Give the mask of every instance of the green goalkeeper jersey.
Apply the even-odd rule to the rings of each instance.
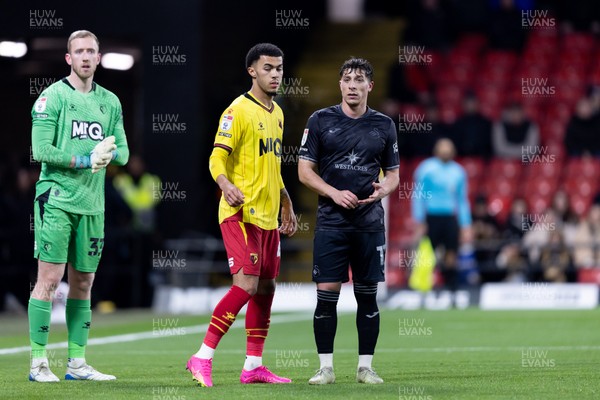
[[[129,153],[124,130],[121,105],[116,95],[93,82],[91,92],[83,93],[76,90],[66,78],[53,84],[43,91],[32,108],[32,150],[34,159],[42,164],[39,180],[36,185],[36,198],[43,195],[48,198],[48,204],[74,214],[92,215],[104,213],[104,196],[105,168],[94,174],[90,168],[78,169],[70,167],[73,156],[85,156],[90,154],[94,147],[106,137],[114,134],[117,147],[116,156],[111,163],[122,166],[128,161]]]

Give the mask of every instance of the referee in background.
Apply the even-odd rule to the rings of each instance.
[[[453,292],[458,288],[457,254],[460,243],[467,243],[472,241],[471,218],[470,204],[468,198],[468,186],[466,172],[460,164],[454,161],[456,150],[452,140],[445,138],[441,138],[436,142],[433,152],[434,156],[421,162],[414,173],[415,189],[421,191],[421,195],[412,197],[412,216],[418,224],[416,235],[419,241],[424,235],[428,235],[435,250],[438,255],[441,246],[443,248],[440,267],[446,288]]]

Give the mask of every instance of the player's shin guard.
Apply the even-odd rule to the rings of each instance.
[[[313,324],[315,340],[317,347],[318,354],[333,354],[334,342],[337,326],[337,303],[339,299],[339,292],[323,290],[317,290],[317,304],[313,319]]]
[[[242,307],[246,304],[251,297],[245,290],[237,286],[233,285],[230,289],[217,305],[214,310],[211,319],[204,341],[205,344],[213,349],[217,347],[219,342],[228,330],[235,320],[237,315]]]
[[[376,299],[377,293],[377,283],[367,284],[356,282],[354,284],[354,294],[358,305],[356,319],[356,323],[358,332],[359,346],[359,355],[370,355],[374,354],[380,328],[380,318],[379,311]]]
[[[247,337],[247,355],[250,356],[261,357],[263,352],[265,342],[268,332],[270,321],[271,307],[273,300],[274,294],[265,295],[257,294],[249,300],[246,316],[245,325]]]
[[[52,302],[30,298],[28,305],[28,315],[30,332],[31,354],[31,358],[37,358],[46,357],[46,351],[45,347],[48,342],[50,323]]]
[[[85,347],[87,344],[91,322],[91,300],[67,299],[66,302],[66,321],[68,333],[68,358],[85,358]]]

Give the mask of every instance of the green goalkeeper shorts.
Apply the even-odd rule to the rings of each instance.
[[[70,263],[79,272],[96,272],[100,260],[104,242],[104,214],[92,215],[85,215],[69,213],[50,205],[42,198],[38,198],[34,203],[34,257],[45,262],[60,264]]]

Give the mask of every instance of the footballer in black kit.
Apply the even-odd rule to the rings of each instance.
[[[356,195],[358,199],[368,198],[373,192],[373,182],[379,182],[380,171],[399,169],[396,129],[393,121],[387,116],[369,108],[363,116],[354,119],[344,114],[340,104],[316,111],[309,119],[303,136],[299,157],[317,164],[321,178],[330,185],[340,190],[348,190]],[[348,282],[348,265],[352,264],[353,278],[374,282],[384,281],[383,265],[383,253],[385,249],[384,220],[384,211],[380,201],[363,204],[351,209],[340,207],[330,198],[319,195],[315,241],[313,276],[315,282]],[[379,232],[378,235],[364,234]]]
[[[334,383],[333,360],[334,341],[337,327],[337,304],[342,283],[349,281],[349,267],[351,268],[354,293],[357,302],[358,364],[356,379],[358,383],[377,384],[384,383],[371,366],[379,332],[380,318],[376,299],[378,283],[384,281],[385,250],[384,211],[380,200],[396,189],[399,182],[399,160],[395,125],[391,119],[367,106],[368,95],[374,86],[372,65],[364,59],[354,58],[345,61],[340,70],[341,104],[318,110],[310,116],[303,135],[299,154],[298,173],[301,182],[319,195],[317,218],[314,241],[312,279],[317,285],[317,304],[313,319],[314,335],[320,362],[320,370],[307,382],[313,385]]]

